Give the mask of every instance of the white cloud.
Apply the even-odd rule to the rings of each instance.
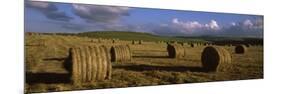
[[[247,19],[241,22],[242,23],[235,25],[237,26],[247,31],[247,30],[250,31],[254,29],[263,29],[263,19],[259,19],[251,20]]]
[[[175,17],[172,21],[172,23],[177,24],[179,23],[178,19],[176,18]]]
[[[251,20],[248,19],[243,22],[243,26],[247,28],[252,28],[253,26],[253,24]]]
[[[202,24],[197,21],[189,21],[183,22],[185,21],[181,21],[177,18],[173,18],[175,19],[172,19],[172,25],[174,28],[178,28],[181,32],[189,32],[207,30],[212,31],[216,31],[220,29],[220,27],[216,21],[215,20],[211,20],[210,23],[206,24]]]
[[[236,26],[237,24],[235,22],[231,22],[230,25],[232,26]]]
[[[219,30],[220,28],[218,24],[215,20],[211,20],[209,24],[205,24],[205,27],[210,29],[213,30]]]

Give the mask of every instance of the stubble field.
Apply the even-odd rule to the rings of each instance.
[[[28,36],[25,36],[25,71],[26,75],[25,84],[25,93],[34,92],[43,92],[58,91],[73,90],[88,89],[111,88],[158,85],[177,84],[190,83],[234,80],[251,79],[258,79],[263,78],[263,46],[250,46],[245,54],[235,54],[234,50],[236,46],[221,46],[231,53],[232,63],[219,70],[216,72],[208,72],[202,69],[201,58],[201,53],[206,46],[202,45],[197,45],[193,47],[189,45],[183,45],[185,52],[184,58],[178,59],[168,58],[167,45],[165,42],[144,41],[141,43],[132,43],[132,41],[126,40],[95,38],[61,35],[32,35]],[[105,45],[108,49],[112,46],[117,45],[129,45],[132,54],[132,58],[130,61],[120,62],[112,62],[112,75],[110,80],[98,81],[92,84],[77,86],[70,84],[70,74],[65,68],[68,63],[66,59],[69,55],[69,48],[85,46],[93,46],[95,45]]]

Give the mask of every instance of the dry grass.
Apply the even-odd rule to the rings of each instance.
[[[263,78],[263,46],[252,46],[247,49],[247,53],[241,54],[235,54],[235,46],[220,46],[227,50],[231,54],[232,60],[231,66],[221,66],[222,70],[218,70],[217,72],[207,72],[202,69],[201,58],[201,54],[205,46],[195,46],[197,47],[184,46],[185,52],[185,58],[179,60],[168,58],[167,45],[166,43],[158,44],[152,44],[130,45],[130,49],[132,53],[132,57],[130,62],[120,63],[112,63],[112,73],[107,72],[107,74],[112,74],[111,79],[107,80],[98,81],[94,83],[85,85],[77,86],[73,85],[68,81],[70,77],[62,75],[58,67],[63,68],[62,62],[66,62],[61,58],[65,58],[69,56],[69,48],[104,45],[107,49],[113,46],[122,44],[132,44],[132,41],[125,41],[119,40],[112,44],[112,41],[106,41],[103,39],[102,43],[98,43],[97,39],[82,37],[69,36],[49,35],[41,35],[39,36],[27,36],[25,40],[26,43],[34,43],[41,39],[46,40],[46,46],[25,46],[25,55],[26,73],[37,73],[46,72],[46,70],[41,70],[47,67],[48,71],[52,74],[32,75],[34,76],[27,75],[28,77],[32,77],[35,79],[26,79],[25,90],[27,93],[32,92],[42,92],[53,91],[72,90],[87,89],[110,88],[138,86],[159,85],[203,82],[236,80],[251,79],[258,79]],[[91,42],[92,40],[96,41]]]

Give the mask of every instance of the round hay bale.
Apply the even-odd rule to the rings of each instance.
[[[203,43],[204,46],[208,46],[208,44],[207,43]]]
[[[140,40],[139,39],[138,44],[142,44],[143,42],[143,40]]]
[[[233,45],[231,44],[227,44],[228,47],[231,47]]]
[[[102,39],[100,38],[98,38],[98,43],[102,43]]]
[[[249,48],[251,45],[249,44],[245,44],[245,46]]]
[[[115,62],[130,61],[131,59],[131,51],[129,46],[127,45],[117,45],[119,46],[115,46],[111,47],[110,54],[111,52],[111,61],[114,62]]]
[[[207,71],[216,71],[222,69],[224,64],[228,64],[231,63],[231,56],[229,52],[223,48],[219,47],[212,46],[209,46],[205,47],[201,55],[201,60],[203,68]]]
[[[167,48],[168,54],[170,58],[183,58],[184,56],[184,47],[182,45],[176,44],[168,44]]]
[[[171,44],[177,44],[179,42],[175,41],[170,41]]]
[[[192,47],[194,47],[196,46],[192,43],[191,42],[190,47],[194,48]]]
[[[247,51],[247,47],[244,45],[237,45],[235,48],[235,53],[238,54],[243,54]]]
[[[69,52],[70,52],[70,58],[72,65],[71,80],[74,85],[88,84],[96,82],[96,81],[101,80],[110,79],[111,73],[111,67],[110,56],[108,52],[104,46],[92,46],[90,47],[85,47],[71,48]]]
[[[181,45],[184,46],[184,43],[182,42],[177,43]]]
[[[112,42],[113,44],[116,43],[116,40],[113,39]]]

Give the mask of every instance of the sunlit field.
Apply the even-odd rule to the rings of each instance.
[[[250,79],[259,79],[263,78],[263,45],[254,44],[248,45],[247,50],[242,54],[235,53],[235,44],[215,45],[217,44],[203,44],[206,43],[210,43],[211,41],[198,38],[187,38],[163,37],[140,33],[123,33],[100,34],[82,34],[78,35],[58,34],[30,34],[26,33],[25,38],[25,83],[25,93],[36,92],[63,91],[68,90],[93,89],[129,87],[140,86],[162,85],[173,84],[185,84],[203,82],[205,82],[239,80]],[[96,81],[90,84],[73,85],[72,80],[72,73],[67,66],[71,66],[73,61],[69,61],[70,53],[70,48],[94,46],[104,46],[108,50],[107,54],[111,54],[110,51],[111,47],[119,45],[126,45],[130,50],[130,60],[122,61],[110,61],[112,67],[110,79]],[[231,63],[223,65],[219,70],[210,72],[205,70],[202,66],[201,58],[202,52],[206,46],[217,46],[225,49],[230,53],[231,59]],[[181,58],[170,58],[167,49],[167,43],[179,44],[183,46],[184,56]],[[193,48],[190,43],[194,44]],[[135,34],[135,37],[130,36]]]

